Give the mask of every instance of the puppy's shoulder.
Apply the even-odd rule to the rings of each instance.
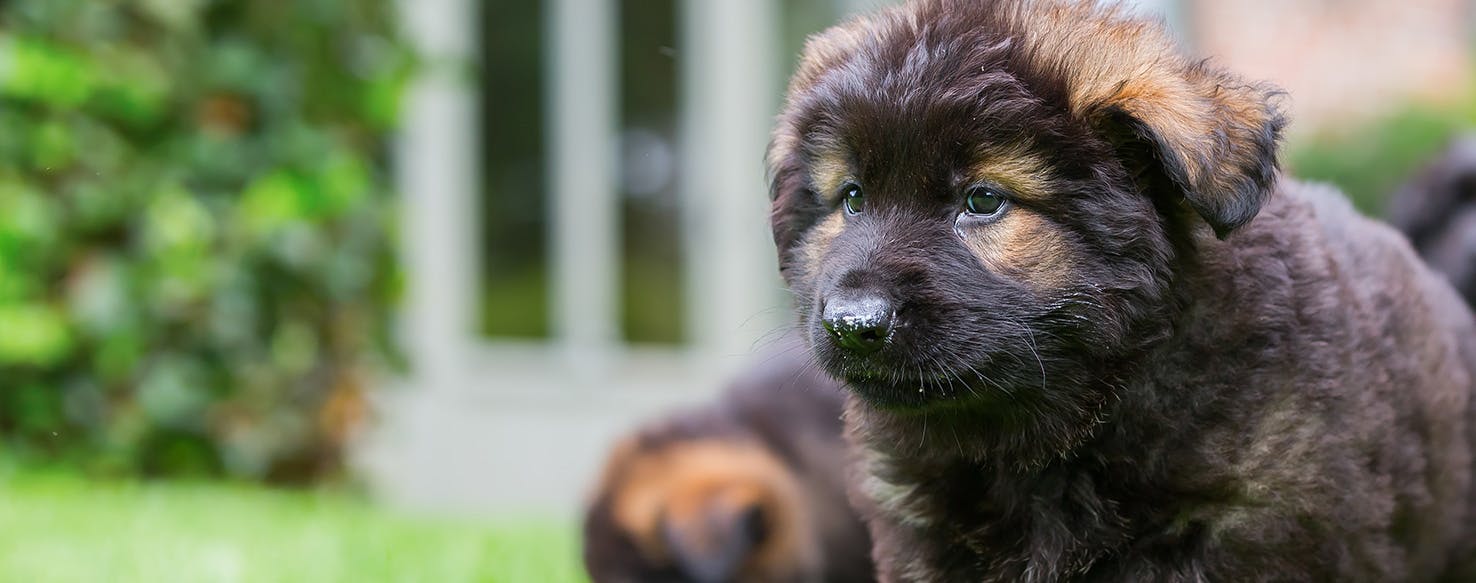
[[[1421,276],[1427,270],[1404,236],[1391,226],[1362,214],[1338,188],[1328,184],[1282,178],[1266,211],[1269,235],[1282,245],[1295,245],[1294,251],[1316,258],[1325,258],[1335,262],[1340,277],[1366,281],[1397,274],[1407,277]]]
[[[1476,327],[1469,309],[1447,280],[1429,267],[1402,233],[1388,224],[1361,214],[1339,190],[1330,185],[1283,179],[1270,210],[1272,233],[1284,245],[1291,240],[1296,248],[1286,251],[1300,257],[1305,272],[1318,272],[1328,283],[1322,294],[1337,290],[1342,312],[1351,316],[1362,308],[1369,313],[1365,320],[1383,322],[1384,334],[1417,334],[1433,340],[1444,338],[1467,344],[1476,343]],[[1319,269],[1306,269],[1315,264]]]
[[[1380,223],[1362,215],[1339,189],[1330,184],[1298,180],[1287,176],[1279,180],[1276,193],[1268,211],[1295,220],[1312,222],[1305,227],[1314,227],[1328,238],[1330,243],[1363,239],[1371,234],[1378,237],[1397,236],[1397,232]]]

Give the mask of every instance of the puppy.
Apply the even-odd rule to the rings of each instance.
[[[1476,135],[1467,135],[1454,141],[1444,153],[1392,196],[1387,209],[1390,222],[1408,236],[1415,247],[1434,269],[1445,275],[1470,304],[1476,303]]]
[[[734,383],[716,404],[649,424],[614,448],[584,523],[584,558],[589,573],[596,582],[672,581],[845,582],[873,580],[868,535],[859,517],[848,507],[845,489],[846,446],[841,437],[841,387],[813,367],[800,346],[773,357]]]
[[[854,495],[870,526],[879,576],[886,581],[1476,581],[1473,563],[1473,377],[1476,330],[1461,299],[1421,262],[1398,232],[1359,216],[1338,192],[1280,176],[1276,158],[1283,122],[1275,90],[1181,55],[1159,26],[1089,0],[917,0],[828,30],[809,41],[770,145],[773,237],[815,357],[848,387],[846,426],[861,462]]]

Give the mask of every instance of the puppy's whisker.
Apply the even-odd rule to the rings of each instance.
[[[1045,391],[1048,385],[1046,367],[1038,349],[1038,345],[1034,336],[1034,332],[1031,327],[1013,317],[1007,317],[1007,320],[1019,328],[1024,330],[1026,334],[1022,338],[1036,360],[1040,372],[1041,390]]]

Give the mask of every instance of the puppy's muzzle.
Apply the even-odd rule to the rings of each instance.
[[[847,290],[827,298],[822,313],[822,324],[829,334],[830,339],[840,348],[856,355],[869,355],[883,348],[890,339],[895,316],[892,304],[880,296],[872,293]]]

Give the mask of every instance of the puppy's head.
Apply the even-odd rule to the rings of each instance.
[[[742,437],[709,436],[675,440],[651,439],[647,436],[622,443],[612,455],[594,505],[587,515],[585,530],[585,561],[592,578],[597,581],[685,581],[703,583],[734,581],[797,581],[813,579],[820,571],[819,547],[804,511],[806,505],[795,476],[781,461],[756,442]]]
[[[824,31],[809,42],[769,150],[773,230],[784,271],[819,361],[872,405],[890,411],[975,409],[1088,414],[1108,397],[1083,391],[1105,363],[1125,357],[1160,333],[1178,261],[1251,221],[1275,185],[1277,144],[1283,121],[1269,88],[1242,81],[1202,62],[1186,61],[1159,27],[1087,1],[919,0]]]

